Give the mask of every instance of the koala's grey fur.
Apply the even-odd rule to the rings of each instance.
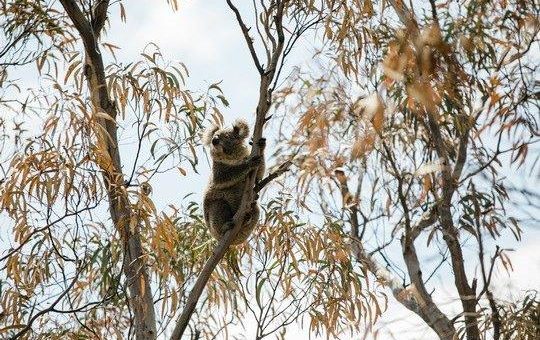
[[[206,130],[203,141],[205,145],[209,147],[212,161],[212,173],[204,197],[203,205],[205,222],[213,236],[218,240],[224,235],[226,231],[234,227],[233,218],[240,206],[247,177],[250,171],[257,168],[257,182],[261,179],[265,172],[264,155],[249,158],[251,150],[245,145],[245,141],[249,134],[249,128],[246,122],[242,120],[237,120],[232,128],[225,129],[214,126]],[[251,211],[247,213],[241,230],[231,244],[239,244],[245,241],[258,222],[259,214],[259,206],[254,202],[251,207]],[[261,139],[258,144],[264,149],[265,140]]]

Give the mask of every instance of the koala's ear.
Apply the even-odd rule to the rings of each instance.
[[[238,137],[242,138],[246,138],[249,134],[249,127],[246,121],[241,119],[237,120],[236,120],[233,126],[233,131]]]
[[[210,126],[204,130],[203,134],[202,139],[204,145],[210,145],[211,142],[214,135],[219,129],[219,127],[215,125],[212,125]]]

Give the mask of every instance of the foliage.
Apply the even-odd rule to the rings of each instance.
[[[56,43],[19,60],[21,65],[34,60],[34,72],[41,74],[39,87],[27,92],[7,91],[1,103],[6,113],[3,118],[4,125],[16,128],[5,134],[2,155],[3,178],[0,187],[2,218],[12,222],[4,225],[2,244],[12,246],[2,253],[1,260],[4,264],[1,278],[2,336],[11,336],[31,327],[42,335],[118,336],[130,327],[129,307],[126,303],[126,287],[122,274],[124,252],[119,232],[107,217],[109,207],[107,195],[108,187],[101,174],[112,166],[107,137],[99,121],[111,119],[103,112],[94,110],[87,95],[85,61],[77,41],[71,38],[77,34],[66,24],[66,17],[57,9],[47,11],[48,20],[62,22],[62,31],[51,24],[32,34],[45,34]],[[158,213],[150,197],[152,180],[164,171],[174,170],[181,178],[198,164],[197,147],[201,122],[207,113],[218,114],[216,96],[221,94],[218,85],[212,85],[206,93],[196,94],[185,89],[187,71],[184,65],[165,61],[157,47],[150,44],[143,52],[140,59],[133,62],[111,62],[106,67],[108,92],[114,97],[120,115],[115,122],[135,146],[135,153],[126,169],[124,190],[148,240],[146,244],[154,249],[150,261],[158,256],[178,257],[178,248],[189,249],[187,236],[180,242],[162,236],[178,234],[176,217]],[[155,264],[158,288],[167,297],[172,286],[162,286],[172,275],[182,283],[185,276],[194,275],[188,261]],[[38,20],[42,3],[9,3],[5,10],[17,20]],[[178,306],[179,296],[176,291],[162,306]],[[190,228],[190,235],[199,239],[201,232],[208,238],[199,222],[199,228]],[[104,41],[101,46],[113,56],[116,46]],[[10,50],[15,59],[20,50]],[[57,318],[58,313],[71,316],[67,318]],[[22,41],[23,49],[28,47],[29,41]],[[27,22],[32,28],[38,24]]]
[[[295,176],[284,179],[285,187],[293,188],[308,213],[317,212],[334,221],[346,221],[345,231],[360,243],[356,252],[358,260],[367,263],[371,273],[385,281],[399,301],[423,318],[443,339],[454,326],[449,319],[437,326],[435,321],[442,318],[422,310],[421,305],[438,310],[427,290],[438,293],[437,286],[427,283],[448,263],[454,271],[456,290],[460,293],[468,338],[478,338],[478,321],[470,317],[478,308],[491,318],[492,310],[476,307],[493,299],[489,289],[494,268],[497,262],[511,270],[501,235],[507,230],[519,241],[523,235],[522,211],[537,211],[538,205],[523,205],[517,209],[511,206],[523,194],[533,199],[539,194],[522,190],[504,178],[514,171],[533,176],[537,169],[537,163],[527,161],[528,151],[538,143],[538,103],[534,77],[538,65],[533,56],[532,46],[538,46],[538,6],[521,2],[515,4],[471,1],[464,4],[448,2],[443,5],[420,6],[413,11],[401,3],[375,10],[353,23],[363,38],[363,49],[347,50],[347,45],[335,44],[320,52],[320,66],[297,70],[287,87],[282,90],[278,105],[284,113],[279,124],[281,147],[275,151],[278,158],[297,157]],[[462,255],[472,244],[477,250],[477,262]],[[417,290],[415,298],[405,298],[409,285]],[[472,279],[472,266],[480,269],[479,277]],[[390,272],[380,276],[382,264],[389,266]],[[402,260],[397,257],[394,248],[402,246]],[[466,300],[463,295],[475,295],[474,302]],[[350,33],[345,39],[356,39],[356,33]],[[350,56],[345,60],[341,55],[348,52]],[[496,321],[487,328],[500,326]]]
[[[501,304],[501,315],[503,316],[501,333],[503,339],[512,339],[516,338],[521,339],[536,339],[540,334],[540,303],[537,297],[537,292],[528,292],[528,293],[523,300],[517,303]]]
[[[279,133],[270,180],[289,168],[279,165],[294,163],[291,171],[260,194],[265,218],[248,243],[228,250],[222,263],[210,272],[203,297],[189,323],[192,338],[235,337],[234,328],[252,329],[249,320],[255,320],[255,338],[284,337],[293,322],[316,334],[330,336],[366,332],[386,309],[387,293],[422,318],[442,339],[457,336],[505,338],[516,332],[533,335],[538,332],[538,301],[533,293],[520,304],[502,302],[491,292],[493,272],[502,266],[511,271],[507,234],[521,241],[527,226],[538,221],[537,189],[515,186],[510,175],[533,176],[537,172],[538,114],[537,61],[539,7],[532,1],[473,1],[423,2],[410,9],[402,1],[269,0],[254,2],[247,15],[228,1],[231,17],[236,18],[261,81],[254,136],[262,134],[266,120]],[[151,43],[133,60],[117,60],[118,47],[105,36],[107,21],[126,20],[124,2],[84,0],[39,1],[7,0],[1,2],[0,91],[0,206],[2,227],[0,258],[0,337],[38,338],[143,338],[149,321],[160,336],[168,335],[207,265],[219,247],[205,228],[200,207],[190,193],[181,191],[182,184],[193,179],[201,164],[200,132],[206,120],[224,124],[220,108],[229,105],[218,82],[201,91],[189,90],[187,66],[165,59],[159,47]],[[432,297],[442,291],[433,280],[439,275],[452,276],[458,312],[446,315]],[[319,50],[307,66],[286,65],[297,42],[307,35]],[[166,208],[158,208],[153,200],[166,198],[152,188],[165,173],[175,179],[180,192]],[[21,70],[39,76],[39,83],[27,90],[17,75]],[[288,66],[295,70],[281,85]],[[179,9],[179,1],[167,0],[172,9]]]

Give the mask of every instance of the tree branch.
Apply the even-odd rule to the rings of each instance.
[[[491,270],[498,256],[499,252],[499,247],[496,248],[495,254],[492,258],[492,266],[490,269],[489,278],[485,267],[484,256],[484,245],[481,228],[479,224],[476,224],[477,238],[479,249],[479,258],[482,277],[483,283],[483,288],[482,292],[486,291],[486,296],[488,300],[490,306],[491,312],[491,319],[493,326],[493,336],[494,340],[499,340],[501,335],[501,319],[496,302],[490,288]],[[481,295],[479,293],[479,298]]]
[[[389,0],[389,2],[396,12],[401,22],[408,28],[412,30],[414,35],[418,34],[419,29],[417,21],[414,15],[407,7],[402,0]]]
[[[53,301],[49,307],[39,312],[32,316],[24,328],[12,337],[10,339],[14,340],[19,338],[31,329],[33,323],[41,316],[50,312],[54,310],[56,305],[64,298],[78,281],[80,274],[86,266],[86,263],[76,274],[71,282],[67,288]]]
[[[414,240],[418,237],[421,232],[432,225],[437,221],[437,208],[438,207],[434,206],[430,208],[421,216],[419,221],[411,227],[410,233],[410,237],[413,241]]]
[[[277,170],[271,173],[255,185],[255,192],[257,193],[259,192],[267,185],[272,181],[284,173],[288,171],[293,162],[289,161],[286,161],[286,162],[280,165]]]
[[[98,0],[97,4],[93,10],[93,18],[91,22],[91,25],[95,33],[99,38],[100,33],[102,30],[106,21],[107,17],[107,12],[109,4],[109,0]]]
[[[422,277],[422,273],[413,238],[404,235],[401,240],[402,246],[403,256],[411,282],[415,298],[421,307],[418,314],[437,334],[442,339],[446,339],[450,340],[454,339],[456,332],[452,322],[448,318],[437,306],[432,299],[426,288],[425,283]]]
[[[96,41],[93,30],[90,24],[82,11],[78,6],[73,0],[60,0],[61,3],[68,15],[72,21],[76,29],[79,33],[83,41],[84,46],[86,51],[95,49],[96,45]]]
[[[261,65],[255,50],[253,38],[250,37],[249,32],[250,29],[245,25],[241,16],[238,9],[234,5],[231,0],[226,0],[228,5],[235,14],[237,20],[249,49],[252,58],[259,73],[259,74],[263,74],[263,68]]]
[[[471,340],[475,340],[480,338],[476,308],[477,303],[474,283],[471,287],[468,282],[464,266],[463,252],[459,243],[459,232],[454,225],[451,212],[451,201],[459,180],[456,176],[460,175],[465,161],[466,161],[467,150],[468,128],[461,133],[457,163],[452,174],[450,168],[448,152],[444,143],[440,128],[432,112],[428,112],[427,116],[428,120],[428,129],[431,133],[435,146],[438,157],[443,161],[442,178],[442,186],[443,196],[442,201],[439,205],[439,218],[441,226],[443,230],[443,238],[449,249],[456,287],[459,293],[464,313],[466,328],[467,338]],[[400,20],[405,26],[411,30],[413,42],[419,33],[419,29],[418,24],[413,12],[405,6],[402,0],[388,0],[396,12]],[[453,55],[449,53],[445,58],[452,70],[459,66]]]

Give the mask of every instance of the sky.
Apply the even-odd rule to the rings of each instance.
[[[229,108],[222,108],[226,121],[230,122],[239,116],[252,121],[258,95],[258,76],[234,16],[224,1],[178,1],[181,9],[174,13],[165,0],[157,1],[130,0],[124,1],[127,17],[127,23],[120,22],[118,5],[110,12],[111,24],[103,41],[122,47],[116,54],[118,59],[124,61],[136,60],[149,43],[156,43],[166,59],[182,61],[190,72],[188,88],[195,90],[204,90],[210,84],[222,81],[221,86],[230,104]],[[495,283],[495,293],[510,298],[518,296],[527,289],[540,289],[540,252],[536,250],[540,245],[540,230],[534,228],[519,246],[508,239],[510,246],[517,249],[511,257],[515,271],[510,275],[498,271]],[[434,339],[435,335],[419,318],[396,302],[389,293],[389,307],[373,330],[379,330],[378,339]],[[161,194],[152,196],[158,209],[163,209],[170,203],[180,203],[180,199],[188,192],[194,192],[198,198],[205,185],[210,165],[203,161],[198,174],[190,173],[190,181],[179,181],[178,175],[166,174],[159,177],[152,183],[154,192]],[[306,38],[299,42],[289,65],[308,63],[315,48],[313,43]],[[448,292],[447,296],[437,294],[445,311],[459,310],[459,305],[453,298],[452,282],[445,282],[439,278],[440,290]],[[308,332],[294,325],[286,332],[291,339],[307,338]],[[130,163],[130,153],[123,152],[124,163]],[[253,330],[233,330],[240,334],[246,332],[247,339]]]

